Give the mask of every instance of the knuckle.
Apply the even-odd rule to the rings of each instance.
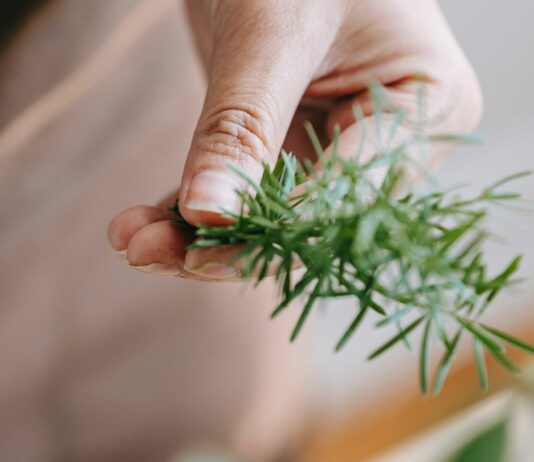
[[[388,94],[395,107],[404,110],[407,114],[410,120],[423,120],[428,130],[433,131],[451,131],[468,132],[476,128],[481,118],[483,105],[481,89],[475,74],[471,70],[471,73],[463,73],[461,78],[452,78],[448,80],[430,79],[424,83],[422,100],[419,96],[421,89],[421,81],[410,79],[398,86],[390,88]]]
[[[231,108],[221,110],[206,118],[202,128],[199,132],[196,147],[199,151],[214,153],[238,164],[246,163],[253,161],[260,163],[268,161],[271,156],[272,149],[269,145],[265,132],[265,118],[256,112],[242,108],[236,109]]]
[[[434,109],[430,120],[436,121],[437,128],[455,132],[469,132],[475,129],[478,125],[482,116],[483,101],[481,89],[477,78],[472,70],[470,73],[464,72],[460,78],[452,79],[448,82],[441,85],[436,85],[433,92],[429,95],[431,99],[429,101]]]

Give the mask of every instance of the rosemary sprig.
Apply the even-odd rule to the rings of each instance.
[[[283,152],[273,171],[265,166],[259,185],[238,169],[231,167],[251,188],[238,192],[243,205],[239,213],[225,212],[234,222],[224,227],[201,226],[195,231],[200,238],[191,247],[198,248],[239,244],[243,246],[237,257],[244,260],[243,278],[253,278],[257,284],[266,277],[269,268],[275,267],[275,278],[281,291],[281,301],[272,313],[274,318],[298,298],[304,298],[303,310],[291,335],[291,342],[297,337],[317,300],[338,297],[351,297],[356,301],[354,319],[340,338],[336,350],[342,349],[372,312],[380,317],[377,328],[395,323],[399,332],[370,354],[369,359],[374,359],[401,342],[408,344],[408,337],[418,329],[422,330],[420,354],[420,385],[423,393],[440,393],[462,336],[469,336],[473,342],[480,385],[485,390],[488,385],[485,358],[486,351],[514,374],[518,370],[507,358],[503,342],[534,354],[534,347],[505,333],[480,323],[479,319],[499,292],[514,283],[521,256],[514,257],[497,276],[489,277],[481,248],[490,234],[484,229],[489,204],[517,199],[520,195],[500,189],[509,182],[529,174],[524,172],[503,179],[484,189],[475,197],[463,198],[449,191],[437,190],[427,193],[399,193],[400,186],[413,163],[410,153],[421,144],[469,140],[465,136],[446,135],[427,136],[416,129],[411,137],[400,145],[383,149],[367,160],[362,160],[358,151],[354,157],[342,158],[335,147],[339,132],[335,136],[333,153],[326,157],[312,129],[307,126],[319,158],[320,169],[308,163],[304,166],[293,156]],[[431,337],[435,337],[444,351],[431,388],[429,365]],[[374,169],[386,166],[386,174],[377,186],[369,180]],[[392,131],[406,121],[406,115],[398,113]],[[173,209],[177,220],[183,221],[177,203]],[[303,267],[300,271],[291,271],[297,262]],[[357,109],[356,119],[362,119]]]

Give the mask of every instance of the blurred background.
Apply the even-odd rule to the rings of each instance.
[[[361,461],[470,461],[534,461],[532,391],[529,365],[521,355],[514,357],[528,370],[523,378],[514,380],[491,363],[492,390],[488,396],[480,393],[467,349],[440,397],[426,400],[419,397],[416,354],[399,348],[379,361],[367,364],[364,357],[383,338],[369,327],[341,353],[333,355],[333,345],[352,317],[354,307],[344,301],[319,309],[296,346],[287,341],[294,312],[271,323],[267,318],[275,300],[272,288],[268,284],[255,291],[236,285],[211,285],[147,276],[130,268],[107,246],[106,227],[115,213],[133,204],[154,203],[177,184],[205,89],[179,0],[2,0],[0,7],[0,454],[1,462],[125,461]],[[479,75],[485,95],[484,145],[457,149],[446,159],[440,173],[443,184],[469,183],[478,188],[508,173],[534,168],[533,16],[534,4],[519,0],[450,0],[441,4],[455,33]],[[525,252],[522,272],[529,282],[501,296],[490,316],[517,335],[534,342],[534,253],[532,216],[496,208],[491,228],[506,241],[490,245],[490,258],[497,268],[514,253]],[[489,443],[504,448],[504,460],[472,455]],[[534,182],[527,178],[515,187],[534,200]]]

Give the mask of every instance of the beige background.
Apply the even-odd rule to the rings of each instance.
[[[292,417],[304,420],[319,408],[333,413],[379,408],[403,391],[416,388],[415,357],[401,350],[381,361],[367,365],[365,355],[381,338],[369,328],[341,354],[332,355],[332,347],[355,309],[346,302],[319,311],[297,347],[287,345],[290,316],[275,322],[266,321],[273,296],[269,287],[243,295],[240,286],[211,286],[146,276],[129,268],[106,245],[105,230],[112,215],[128,205],[154,202],[176,184],[202,97],[203,85],[180,10],[173,0],[54,0],[27,23],[0,59],[0,461],[160,461],[174,452],[206,443],[236,450],[255,461],[286,445],[294,428]],[[479,74],[485,91],[486,115],[481,131],[486,135],[486,146],[457,150],[442,168],[444,183],[467,181],[481,185],[508,173],[534,167],[534,91],[532,4],[523,1],[451,0],[442,3],[452,26]],[[491,247],[491,259],[500,266],[514,251],[527,251],[523,275],[534,274],[533,218],[497,209],[493,227],[510,242]],[[511,326],[532,322],[533,282],[501,298],[496,310]],[[528,179],[517,186],[534,199],[534,181]]]
[[[113,215],[129,205],[155,202],[176,185],[202,99],[203,83],[177,3],[172,0],[56,1],[50,3],[24,27],[0,60],[0,268],[0,461],[160,460],[176,450],[204,443],[231,448],[255,457],[279,448],[289,435],[292,420],[284,414],[298,405],[291,390],[296,367],[292,365],[299,348],[288,349],[285,323],[266,322],[273,300],[270,288],[244,294],[240,285],[206,287],[201,284],[147,276],[130,268],[107,247],[106,228]],[[250,431],[260,434],[252,443]]]

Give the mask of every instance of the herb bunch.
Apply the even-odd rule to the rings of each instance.
[[[473,197],[465,198],[454,192],[440,189],[420,194],[399,192],[408,172],[421,167],[414,160],[414,152],[423,150],[429,143],[467,141],[467,137],[450,135],[426,135],[417,122],[410,137],[399,144],[385,143],[371,159],[360,158],[366,133],[353,157],[340,157],[336,148],[339,132],[335,133],[332,151],[326,156],[316,135],[308,124],[307,128],[319,160],[316,166],[307,160],[303,165],[293,156],[283,152],[273,171],[266,164],[259,184],[235,167],[229,166],[247,182],[249,189],[237,192],[243,204],[239,213],[225,212],[234,222],[224,227],[199,226],[196,231],[199,238],[191,247],[198,248],[242,244],[238,257],[244,261],[242,276],[260,283],[274,266],[281,299],[271,316],[276,317],[298,298],[303,298],[303,308],[291,335],[291,341],[295,340],[318,300],[352,296],[355,302],[354,318],[337,343],[336,350],[341,350],[372,312],[379,317],[376,327],[396,325],[398,332],[370,354],[369,359],[376,358],[401,342],[410,347],[409,337],[417,330],[422,330],[419,356],[421,392],[439,394],[463,336],[472,339],[479,381],[485,391],[489,385],[484,354],[489,354],[511,372],[517,373],[518,369],[506,356],[505,343],[534,354],[534,347],[499,330],[482,323],[480,319],[500,291],[518,281],[514,278],[522,256],[514,257],[497,275],[489,276],[482,248],[489,235],[483,225],[489,214],[488,205],[517,199],[520,195],[500,189],[510,181],[525,176],[528,172],[512,175],[489,186]],[[444,351],[431,384],[429,366],[430,350],[433,337]],[[393,124],[386,128],[391,141],[398,127],[409,122],[405,113],[398,111]],[[380,122],[382,99],[375,90],[375,119]],[[371,179],[378,168],[385,170],[384,178],[378,185]],[[363,126],[365,121],[357,108],[354,115]],[[173,209],[177,220],[182,221],[177,203]],[[292,271],[297,264],[303,269]]]

